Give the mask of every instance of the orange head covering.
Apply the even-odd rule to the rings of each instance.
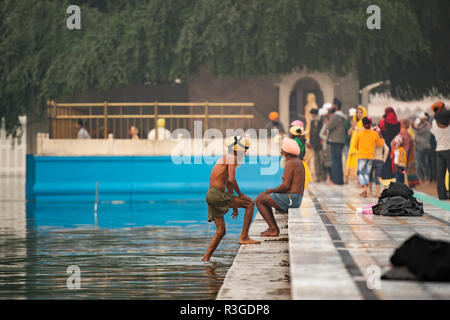
[[[445,104],[441,101],[437,101],[439,102],[435,102],[431,107],[431,109],[435,114],[441,112],[444,107],[445,109]]]
[[[284,139],[283,137],[281,148],[284,152],[294,155],[298,156],[300,153],[300,148],[298,144],[295,140],[285,137]]]
[[[277,119],[279,115],[278,112],[273,111],[273,113],[272,111],[269,115],[269,120],[273,121]]]

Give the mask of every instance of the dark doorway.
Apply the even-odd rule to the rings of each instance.
[[[291,92],[290,97],[289,122],[299,119],[304,121],[304,108],[307,102],[307,97],[308,93],[313,93],[316,98],[316,102],[319,108],[323,105],[324,102],[322,90],[320,88],[319,84],[315,80],[311,78],[306,77],[299,80],[294,86]]]

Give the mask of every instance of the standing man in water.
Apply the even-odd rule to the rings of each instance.
[[[250,239],[248,235],[249,228],[253,217],[254,203],[252,199],[243,194],[240,190],[235,177],[235,170],[242,162],[246,152],[250,145],[250,141],[246,138],[234,136],[226,143],[228,151],[214,166],[211,172],[209,189],[206,196],[206,200],[208,204],[208,222],[214,221],[217,230],[205,254],[201,261],[208,261],[226,232],[224,216],[231,207],[232,209],[232,218],[236,219],[238,215],[238,208],[245,208],[244,221],[242,232],[239,241],[240,244],[258,244],[261,242]],[[233,190],[237,192],[238,196],[233,194]]]
[[[264,192],[259,194],[256,200],[257,208],[269,227],[266,231],[262,232],[260,236],[275,237],[279,235],[279,230],[271,208],[274,208],[283,213],[287,213],[289,208],[299,208],[302,202],[305,180],[305,170],[302,161],[299,159],[300,149],[296,141],[289,138],[284,138],[282,142],[281,151],[281,155],[285,157],[286,161],[285,168],[282,177],[282,181],[281,185],[274,189],[268,189]]]

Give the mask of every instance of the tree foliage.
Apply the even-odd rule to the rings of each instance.
[[[19,125],[18,116],[25,113],[31,119],[41,116],[48,99],[59,99],[92,90],[102,90],[119,85],[145,83],[171,83],[177,78],[185,79],[205,65],[216,75],[258,75],[287,73],[305,68],[311,71],[333,72],[340,75],[356,70],[361,86],[380,80],[391,80],[389,90],[393,96],[403,99],[419,98],[429,94],[449,95],[449,43],[448,39],[450,2],[446,0],[378,0],[377,4],[381,9],[381,30],[369,30],[366,26],[368,0],[201,0],[179,1],[174,0],[126,1],[87,0],[81,1],[54,0],[34,1],[1,0],[0,8],[0,116],[5,118],[7,132],[14,135]],[[66,26],[66,8],[71,4],[81,5],[82,30],[68,30]]]

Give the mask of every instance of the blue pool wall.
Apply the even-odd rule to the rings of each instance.
[[[38,156],[27,155],[27,199],[39,202],[94,202],[96,197],[96,182],[99,186],[99,201],[137,201],[160,200],[193,199],[204,199],[209,185],[209,175],[214,164],[201,161],[196,162],[192,157],[191,164],[177,164],[173,162],[170,156],[127,156],[100,157],[93,156],[71,157]],[[236,177],[242,192],[254,196],[268,188],[277,187],[281,182],[282,169],[276,170],[275,174],[261,174],[269,168],[279,168],[279,157],[266,157],[246,157],[246,163],[242,164],[236,171]]]

